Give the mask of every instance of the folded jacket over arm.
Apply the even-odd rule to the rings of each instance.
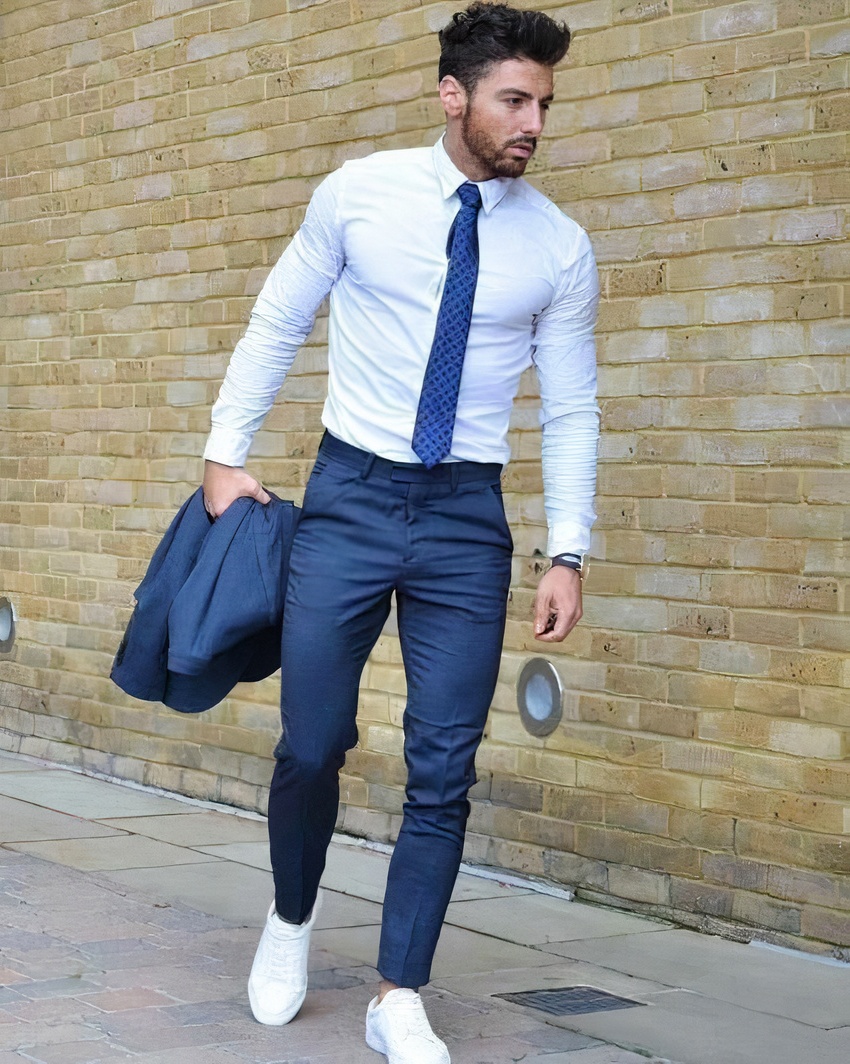
[[[280,667],[280,633],[291,543],[300,514],[299,508],[273,495],[266,506],[248,497],[238,499],[214,522],[204,509],[202,489],[198,489],[182,506],[156,550],[144,578],[136,592],[136,606],[118,650],[111,673],[112,680],[126,693],[146,701],[159,701],[181,712],[200,712],[222,701],[238,682],[263,679]]]

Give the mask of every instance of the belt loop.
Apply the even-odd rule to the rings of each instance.
[[[456,492],[460,477],[460,464],[456,462],[450,464],[450,474],[451,490]]]
[[[363,465],[360,475],[360,479],[365,479],[369,477],[377,457],[375,453],[370,453],[367,457]]]

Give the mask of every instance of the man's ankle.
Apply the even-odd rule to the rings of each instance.
[[[303,926],[303,922],[293,921],[284,916],[275,908],[275,916],[282,922],[290,926],[295,927]]]
[[[382,1002],[385,996],[389,993],[394,990],[400,989],[399,985],[387,980],[382,980],[379,985],[378,1000],[378,1005]]]

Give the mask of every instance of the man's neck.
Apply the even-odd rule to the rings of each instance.
[[[489,171],[480,161],[469,152],[458,131],[451,128],[447,128],[443,141],[444,148],[453,165],[471,182],[483,182],[499,176]]]

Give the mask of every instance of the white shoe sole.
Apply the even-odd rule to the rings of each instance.
[[[365,1038],[366,1043],[372,1050],[385,1056],[389,1059],[389,1051],[387,1045],[379,1034],[367,1027]]]

